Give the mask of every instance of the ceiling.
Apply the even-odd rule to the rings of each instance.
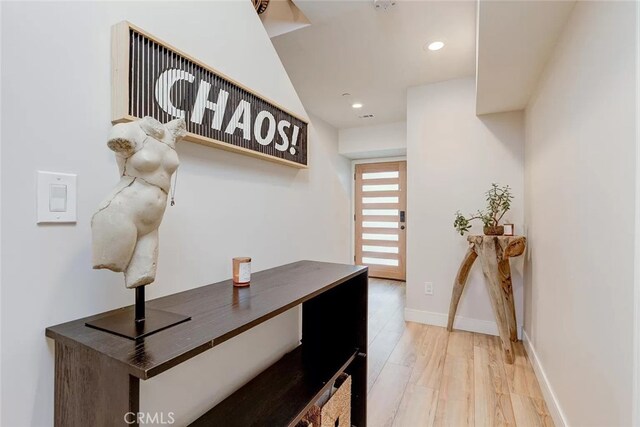
[[[306,109],[339,129],[401,121],[406,119],[406,89],[410,86],[475,75],[476,1],[399,1],[387,10],[376,10],[372,0],[342,1],[320,0],[296,0],[296,4],[312,25],[272,38],[274,45]],[[445,41],[445,47],[438,51],[425,51],[425,45],[434,40]],[[362,109],[352,109],[351,104],[358,102],[364,104]],[[374,118],[359,118],[372,113]]]
[[[575,1],[491,1],[481,0],[479,4],[478,23],[477,86],[476,105],[476,114],[482,114],[523,109],[527,104],[541,73],[574,6]]]
[[[310,25],[309,21],[306,17],[291,0],[279,0],[270,2],[266,10],[259,16],[262,22],[268,35],[272,38],[276,36],[290,32],[306,26]]]

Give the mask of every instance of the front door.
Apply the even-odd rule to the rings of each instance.
[[[406,270],[405,262],[406,242],[406,161],[362,164],[357,164],[355,170],[355,260],[356,264],[369,266],[369,277],[405,280]]]

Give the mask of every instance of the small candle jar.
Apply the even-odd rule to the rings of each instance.
[[[237,257],[233,259],[233,280],[234,286],[247,286],[250,284],[251,266],[251,257]]]

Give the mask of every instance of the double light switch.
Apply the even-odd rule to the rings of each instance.
[[[37,223],[65,223],[76,222],[76,175],[72,174],[38,171],[37,186]]]

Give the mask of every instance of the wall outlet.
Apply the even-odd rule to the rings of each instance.
[[[424,290],[425,294],[429,295],[433,295],[433,283],[431,282],[426,282],[425,284],[425,288]]]

